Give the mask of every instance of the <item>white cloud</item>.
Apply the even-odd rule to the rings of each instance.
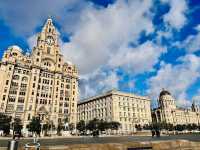
[[[189,100],[183,99],[177,99],[176,102],[177,106],[183,107],[186,108],[190,108],[192,104],[193,103]]]
[[[192,98],[192,100],[196,103],[194,104],[199,105],[200,108],[200,90],[199,88],[197,92]]]
[[[71,61],[78,65],[82,74],[84,74],[93,71],[97,68],[108,63],[109,59],[113,58],[113,55],[119,52],[122,45],[128,45],[129,41],[134,41],[136,44],[142,30],[148,33],[153,32],[154,29],[152,23],[151,18],[152,17],[148,16],[152,2],[149,0],[142,1],[138,0],[125,2],[123,1],[118,1],[114,4],[106,8],[98,9],[91,7],[87,8],[82,14],[81,20],[71,38],[69,43],[64,43],[62,47],[63,52],[66,57]]]
[[[200,32],[196,35],[191,35],[187,37],[187,38],[182,44],[186,50],[190,52],[194,52],[200,50]]]
[[[168,2],[170,6],[170,9],[168,13],[164,15],[164,21],[171,26],[177,29],[179,29],[183,27],[186,23],[187,22],[186,13],[187,9],[188,9],[186,0],[181,0],[181,3],[180,0],[164,0],[164,2]]]
[[[136,74],[146,72],[144,71],[148,71],[148,72],[153,70],[153,67],[159,60],[160,55],[166,51],[165,48],[159,47],[161,46],[156,45],[149,41],[148,41],[143,44],[138,46],[138,47],[133,48],[129,47],[121,48],[120,52],[115,55],[111,58],[109,62],[110,66],[115,67],[120,67],[118,66],[125,68],[131,72]]]
[[[190,104],[190,102],[187,102],[186,91],[197,79],[200,75],[200,58],[194,55],[190,54],[187,55],[179,59],[180,63],[180,64],[173,66],[171,64],[167,64],[163,63],[160,70],[158,70],[157,74],[149,79],[148,82],[149,86],[149,90],[148,92],[154,100],[158,96],[162,88],[164,88],[170,91],[175,98],[178,99],[178,104],[183,106],[186,105]]]
[[[60,0],[56,1],[42,0],[36,0],[32,1],[28,0],[15,1],[11,0],[8,0],[4,1],[0,1],[0,13],[2,18],[6,23],[6,25],[10,26],[14,32],[18,34],[21,36],[30,36],[34,31],[37,26],[41,26],[42,23],[49,15],[58,20],[60,24],[64,23],[66,27],[70,27],[66,23],[63,18],[65,18],[69,23],[69,25],[72,21],[69,15],[69,14],[73,13],[69,10],[75,6],[75,5],[78,6],[82,5],[84,8],[84,1],[76,0]],[[73,16],[73,22],[77,19]],[[81,12],[77,10],[76,13],[77,13]]]
[[[193,53],[200,50],[200,25],[197,25],[194,29],[196,30],[196,34],[194,34],[187,36],[185,40],[181,41],[177,41],[173,43],[173,47],[174,46],[180,49],[184,49],[187,51],[185,52]]]
[[[186,51],[191,52],[195,52],[199,50],[200,50],[200,25],[197,25],[199,26],[195,26],[197,27],[195,28],[197,32],[197,34],[188,36],[183,42],[179,42],[178,45],[178,47],[183,48],[187,49],[186,50]]]
[[[84,97],[94,95],[99,92],[118,87],[119,78],[114,71],[105,72],[100,68],[114,69],[120,66],[121,67],[134,75],[148,71],[152,71],[154,66],[159,60],[160,55],[166,51],[166,50],[150,41],[145,42],[141,46],[138,42],[141,32],[146,32],[146,34],[150,33],[154,31],[154,25],[153,27],[150,11],[152,4],[152,0],[139,1],[141,0],[136,0],[134,1],[118,1],[114,4],[106,8],[97,9],[91,6],[85,7],[82,11],[79,22],[73,27],[72,34],[70,38],[70,42],[65,43],[61,43],[61,48],[62,52],[66,58],[77,65],[81,74],[80,87],[81,97]],[[36,37],[35,35],[27,39],[31,48],[34,44],[34,40]],[[134,48],[128,47],[130,41],[135,44]],[[131,87],[135,85],[130,84]]]
[[[80,95],[81,99],[87,97],[93,96],[100,92],[104,92],[108,90],[110,90],[114,88],[118,88],[118,82],[120,79],[117,75],[115,71],[103,71],[102,69],[98,69],[94,71],[94,72],[87,75],[81,76],[80,85]]]
[[[27,41],[30,49],[32,49],[35,45],[36,47],[37,42],[37,38],[38,36],[39,35],[35,34],[31,36],[27,39]]]

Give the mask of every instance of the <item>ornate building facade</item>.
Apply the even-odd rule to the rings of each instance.
[[[76,123],[77,115],[78,80],[78,72],[76,66],[69,62],[65,62],[60,50],[58,39],[59,39],[58,34],[55,27],[52,22],[52,19],[48,19],[42,29],[41,33],[38,34],[37,39],[37,44],[33,49],[31,54],[23,54],[23,51],[17,46],[12,46],[8,48],[5,52],[1,61],[0,62],[0,112],[2,112],[13,117],[20,117],[25,127],[30,121],[34,116],[40,117],[43,124],[50,121],[56,126],[65,119],[70,123]]]
[[[200,109],[193,101],[191,108],[185,109],[176,107],[175,100],[172,96],[169,91],[163,90],[162,90],[159,96],[158,103],[158,108],[154,109],[152,112],[152,118],[153,122],[163,122],[175,125],[180,124],[194,124],[199,125],[200,123]]]
[[[150,99],[146,97],[135,95],[130,93],[126,93],[115,90],[111,90],[103,94],[93,97],[87,99],[83,101],[78,102],[78,121],[83,120],[87,122],[95,118],[110,122],[111,121],[116,121],[120,123],[121,127],[119,131],[121,133],[131,133],[135,131],[135,124],[139,125],[139,123],[142,127],[143,125],[150,124],[152,120],[151,118]]]

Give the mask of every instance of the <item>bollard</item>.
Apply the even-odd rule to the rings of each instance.
[[[35,150],[40,150],[40,143],[29,143],[25,144],[25,146],[25,148],[24,146],[25,150],[29,150],[29,148],[35,148]]]
[[[17,150],[18,148],[18,141],[14,140],[10,140],[12,141],[9,141],[8,146],[8,150]]]

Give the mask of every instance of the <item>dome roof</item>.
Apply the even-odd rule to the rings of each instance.
[[[160,97],[164,95],[170,95],[172,94],[168,91],[163,89],[160,93]]]
[[[15,45],[13,45],[8,48],[11,49],[17,50],[21,52],[22,52],[22,50],[19,46]]]
[[[72,62],[68,61],[65,62],[69,65],[73,65]]]

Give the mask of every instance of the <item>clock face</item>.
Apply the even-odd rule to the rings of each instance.
[[[46,43],[49,45],[53,45],[54,44],[54,40],[52,36],[48,36],[46,40]]]

